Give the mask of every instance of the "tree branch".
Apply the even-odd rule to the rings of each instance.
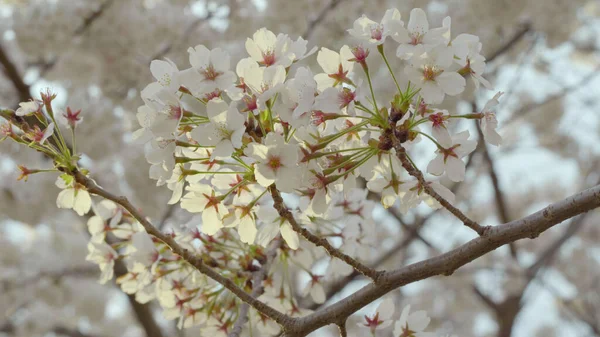
[[[267,275],[272,262],[277,255],[277,251],[281,245],[282,239],[279,237],[272,241],[266,255],[266,261],[259,270],[253,273],[252,289],[251,296],[255,298],[259,297],[264,291],[263,281]],[[247,303],[243,303],[240,307],[238,317],[231,332],[229,333],[228,337],[239,337],[242,331],[244,325],[248,320],[249,306]]]
[[[397,156],[400,160],[404,168],[409,174],[417,179],[419,183],[426,193],[432,197],[460,220],[464,223],[464,225],[470,228],[476,232],[481,236],[485,235],[486,233],[491,227],[487,226],[482,226],[469,218],[457,208],[455,207],[436,192],[433,189],[425,179],[420,170],[412,165],[407,156],[406,151],[399,141],[395,136],[391,136],[396,150]]]
[[[335,9],[339,4],[343,0],[331,0],[328,5],[324,7],[314,19],[309,21],[307,28],[302,36],[307,40],[311,37],[314,32],[316,28],[325,18],[327,14]]]
[[[114,195],[100,187],[95,182],[78,171],[68,172],[73,176],[78,183],[82,185],[91,193],[112,201],[120,205],[124,208],[143,226],[147,233],[155,237],[165,243],[176,254],[180,256],[203,274],[221,284],[241,300],[247,303],[266,316],[272,319],[285,328],[291,326],[292,318],[278,311],[264,303],[254,298],[239,287],[232,281],[211,268],[205,265],[203,261],[194,255],[193,253],[182,247],[170,236],[164,234],[151,224],[129,201],[126,197]]]
[[[282,218],[288,221],[294,230],[307,240],[318,246],[323,247],[331,256],[339,259],[351,266],[357,271],[370,278],[376,283],[382,272],[379,272],[367,266],[348,255],[345,254],[331,245],[328,240],[313,234],[309,231],[298,224],[293,215],[286,207],[280,194],[275,185],[271,185],[270,190],[274,203],[274,207]]]
[[[6,75],[13,85],[19,96],[19,102],[24,102],[30,100],[30,87],[23,80],[18,71],[15,65],[10,59],[10,58],[4,49],[2,45],[0,45],[0,63],[3,67],[5,75]]]
[[[525,238],[535,238],[543,232],[567,219],[594,209],[600,206],[600,185],[578,193],[563,200],[552,204],[541,210],[521,219],[490,228],[485,235],[476,238],[459,247],[439,256],[384,273],[380,278],[378,284],[369,284],[348,297],[324,309],[302,318],[294,320],[291,330],[300,335],[305,335],[323,326],[334,323],[349,316],[361,308],[384,295],[393,289],[437,275],[449,275],[462,266],[494,250],[503,245]]]

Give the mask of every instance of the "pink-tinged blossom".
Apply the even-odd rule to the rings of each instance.
[[[319,91],[322,91],[329,87],[337,86],[343,83],[352,83],[349,77],[351,74],[353,69],[354,63],[350,61],[353,57],[353,55],[350,49],[346,44],[341,48],[339,53],[324,47],[317,53],[317,61],[325,73],[316,74],[314,78],[317,83]]]
[[[450,180],[456,182],[463,181],[465,176],[465,164],[461,159],[476,149],[477,142],[473,140],[468,140],[469,136],[469,131],[463,131],[453,136],[450,143],[440,143],[441,147],[436,151],[437,155],[428,165],[427,170],[431,174],[439,176],[445,172]]]
[[[482,76],[485,69],[485,57],[481,55],[482,44],[477,36],[469,34],[460,34],[450,43],[455,55],[454,60],[462,68],[457,72],[464,76],[468,76],[473,82],[476,89],[479,89],[479,85],[482,84],[487,89],[492,89],[491,84],[485,79]]]
[[[423,310],[410,313],[411,306],[407,305],[403,310],[401,314],[400,319],[395,323],[394,330],[394,336],[398,336],[400,337],[405,336],[426,337],[432,337],[436,335],[424,332],[428,325],[429,325],[430,319],[427,315],[427,313]]]
[[[397,50],[397,56],[402,59],[407,60],[413,57],[418,56],[429,51],[436,46],[444,43],[445,35],[449,30],[450,21],[448,19],[444,20],[445,26],[429,30],[429,23],[425,12],[421,8],[416,8],[411,11],[409,22],[406,27],[401,26],[396,35],[391,35],[400,45]]]
[[[265,139],[264,144],[250,143],[245,151],[247,155],[256,160],[255,169],[255,176],[258,183],[265,188],[275,183],[280,191],[288,193],[293,192],[295,188],[301,187],[300,182],[297,178],[301,173],[298,164],[298,154],[299,150],[298,146],[286,143],[284,137],[275,133],[269,133]]]
[[[287,35],[283,34],[276,35],[265,28],[261,28],[253,34],[253,37],[247,39],[245,44],[246,50],[252,59],[262,65],[267,67],[274,66],[278,66],[289,67],[296,57],[293,50],[298,51],[298,46],[292,49],[292,41]]]
[[[183,196],[180,204],[182,208],[192,213],[202,213],[202,224],[201,229],[202,233],[209,235],[215,235],[223,226],[223,218],[228,212],[223,200],[210,186],[203,184],[194,184],[187,187],[188,193]]]
[[[407,77],[415,86],[421,89],[419,93],[427,104],[440,104],[444,99],[445,95],[455,96],[463,92],[466,85],[465,79],[455,71],[451,70],[453,55],[452,48],[441,45],[423,54],[410,59],[410,65],[407,65],[404,70]]]
[[[180,72],[179,77],[182,85],[195,94],[200,95],[206,94],[214,91],[217,89],[225,90],[233,87],[236,77],[233,71],[230,70],[230,57],[228,53],[221,49],[217,48],[210,50],[201,44],[193,48],[188,49],[190,63],[192,68]]]
[[[375,336],[377,330],[382,330],[388,327],[393,323],[392,316],[394,314],[395,306],[392,299],[386,297],[380,304],[375,311],[375,313],[370,315],[364,315],[363,319],[358,323],[357,322],[358,327],[365,328],[369,329],[372,336]]]
[[[400,12],[396,9],[388,9],[384,15],[380,23],[378,23],[370,19],[364,14],[359,18],[354,21],[353,28],[347,31],[354,37],[373,46],[383,44],[388,36],[394,37],[400,30],[404,24],[401,18]]]
[[[55,123],[50,123],[43,131],[40,129],[38,125],[35,125],[33,129],[28,134],[28,135],[32,142],[39,143],[37,144],[43,145],[49,137],[51,137],[54,132],[55,127]]]

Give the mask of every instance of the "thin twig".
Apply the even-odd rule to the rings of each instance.
[[[325,18],[328,13],[332,11],[340,4],[342,0],[331,0],[328,5],[324,7],[314,19],[309,21],[307,28],[302,36],[307,40],[311,37],[314,32],[316,28]]]
[[[292,318],[282,313],[262,302],[254,298],[239,287],[231,280],[221,275],[220,273],[205,265],[203,261],[188,250],[180,246],[172,237],[161,232],[153,225],[149,222],[146,218],[137,208],[132,205],[126,197],[114,195],[100,187],[95,182],[78,171],[70,172],[78,183],[82,185],[91,193],[112,201],[120,205],[126,210],[143,226],[147,233],[155,237],[165,243],[176,254],[180,256],[200,272],[222,285],[226,288],[241,300],[247,303],[260,312],[278,323],[285,328],[291,325]]]
[[[263,281],[268,273],[270,267],[277,254],[277,250],[281,247],[282,240],[279,236],[271,242],[266,254],[266,260],[259,270],[253,273],[252,289],[251,296],[255,298],[259,297],[264,291]],[[247,303],[243,303],[240,307],[238,317],[231,332],[229,333],[228,337],[239,337],[242,331],[244,325],[248,320],[249,309],[250,307]]]
[[[303,237],[317,246],[323,247],[331,256],[339,259],[351,266],[357,271],[376,282],[381,273],[367,266],[348,255],[345,254],[331,245],[328,240],[313,234],[309,231],[298,224],[293,215],[285,205],[281,196],[275,185],[270,186],[271,195],[274,201],[273,205],[281,217],[289,222],[294,231],[301,235]]]
[[[425,192],[437,201],[460,220],[468,227],[477,232],[480,236],[484,236],[491,227],[487,226],[482,226],[477,223],[468,217],[461,211],[437,193],[429,184],[425,179],[422,173],[415,167],[411,163],[406,154],[406,151],[402,145],[394,135],[393,138],[394,146],[397,156],[400,160],[404,168],[409,174],[417,179],[421,188],[423,188]]]

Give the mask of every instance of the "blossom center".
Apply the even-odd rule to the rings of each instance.
[[[277,156],[270,156],[267,162],[268,167],[274,171],[275,172],[276,172],[283,166],[281,162],[281,159]]]
[[[423,77],[425,81],[435,81],[436,77],[442,73],[444,71],[439,69],[435,66],[425,66],[423,70]]]
[[[205,80],[215,81],[222,73],[217,71],[216,70],[212,64],[211,64],[206,68],[204,68],[201,72],[202,75],[204,76]]]
[[[444,127],[444,124],[447,118],[444,116],[442,112],[437,112],[439,113],[432,114],[428,117],[431,122],[433,123],[433,127]]]
[[[268,66],[275,64],[276,60],[275,53],[273,50],[269,50],[267,51],[262,53],[263,57],[263,65]]]
[[[343,88],[341,92],[339,93],[338,97],[338,101],[340,105],[340,109],[348,106],[355,99],[356,95],[356,93],[347,88]]]

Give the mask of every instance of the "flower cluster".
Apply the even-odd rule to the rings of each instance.
[[[369,192],[380,196],[383,207],[399,206],[404,213],[424,202],[434,208],[440,207],[440,198],[452,203],[454,196],[438,179],[424,179],[411,156],[413,145],[423,139],[435,145],[426,172],[458,182],[465,178],[464,158],[477,147],[467,130],[452,135],[450,125],[455,119],[478,119],[486,141],[497,146],[501,142],[493,109],[502,93],[498,93],[481,111],[460,115],[435,107],[447,97],[463,93],[468,79],[487,88],[491,85],[482,76],[485,66],[478,37],[464,33],[452,39],[450,18],[444,19],[442,27],[430,29],[424,10],[414,8],[406,25],[397,9],[389,9],[379,23],[364,16],[356,20],[349,32],[360,43],[335,49],[307,49],[307,41],[261,29],[244,43],[248,56],[232,67],[230,55],[220,48],[210,49],[202,45],[188,49],[190,67],[181,70],[170,60],[154,60],[149,68],[156,81],[146,86],[141,94],[144,103],[136,114],[140,127],[132,137],[145,145],[150,177],[173,192],[169,202],[197,216],[188,225],[169,233],[174,240],[240,287],[251,290],[253,272],[270,264],[266,248],[277,242],[278,255],[265,279],[261,300],[289,315],[302,315],[290,283],[290,265],[298,266],[308,279],[302,293],[318,304],[326,300],[323,281],[349,275],[354,269],[341,260],[325,256],[313,244],[300,238],[308,232],[324,239],[351,259],[367,261],[378,240],[372,213],[375,203],[367,199]],[[70,148],[56,125],[49,92],[41,101],[24,102],[15,113],[2,111],[10,122],[1,127],[3,136],[32,147],[54,159],[56,169],[64,172],[56,183],[61,189],[56,205],[84,214],[93,208],[95,215],[87,221],[91,236],[88,259],[100,265],[102,283],[112,278],[115,261],[124,260],[129,273],[117,279],[123,290],[142,303],[156,298],[165,309],[165,318],[179,318],[180,327],[202,325],[208,334],[226,333],[234,326],[239,300],[171,251],[165,243],[150,236],[132,216],[110,201],[93,204],[88,192],[73,176],[86,172],[78,168],[74,139]],[[392,97],[380,97],[374,92],[369,63],[379,53],[398,92]],[[430,320],[422,312],[409,314],[407,307],[395,327],[393,336],[420,336]],[[384,301],[382,312],[365,318],[370,332],[391,325],[390,301]],[[252,325],[271,335],[280,328],[256,313]],[[73,132],[81,117],[69,108],[59,119]],[[393,70],[384,51],[392,43],[403,71]],[[299,62],[315,53],[319,68],[313,69]],[[325,258],[329,264],[318,274],[312,266]],[[33,115],[41,122],[33,126],[22,118]],[[402,75],[409,82],[403,89],[396,78]],[[23,177],[41,170],[22,169]],[[277,204],[281,191],[285,205]]]
[[[297,211],[311,218],[322,217],[330,209],[337,193],[350,193],[364,178],[370,191],[382,194],[382,202],[387,208],[399,200],[404,213],[424,201],[437,206],[423,190],[422,184],[406,173],[393,145],[394,141],[408,149],[423,136],[435,144],[437,150],[426,170],[434,176],[445,176],[454,181],[463,181],[465,168],[462,159],[476,148],[467,130],[451,136],[449,125],[456,118],[481,119],[483,132],[491,143],[499,144],[495,120],[488,104],[482,113],[456,115],[434,107],[448,95],[458,95],[465,89],[465,78],[490,86],[482,77],[484,58],[480,54],[481,44],[475,35],[462,34],[451,40],[449,17],[442,27],[431,29],[422,9],[414,9],[406,26],[397,10],[390,9],[378,24],[364,16],[356,20],[350,34],[362,42],[356,46],[344,46],[338,51],[322,48],[316,55],[320,68],[316,72],[297,63],[316,50],[307,51],[307,43],[301,38],[295,41],[284,34],[276,35],[263,27],[245,42],[249,58],[240,59],[233,72],[229,55],[220,48],[211,50],[201,45],[188,49],[191,68],[180,70],[171,60],[154,60],[150,67],[156,81],[141,91],[144,102],[137,115],[141,128],[135,132],[136,139],[150,144],[147,159],[151,165],[150,176],[173,191],[170,203],[178,203],[189,212],[202,214],[201,232],[212,236],[225,227],[236,227],[242,241],[267,246],[277,227],[290,248],[298,248],[298,236],[283,219],[274,227],[268,189],[274,188],[297,199]],[[376,50],[388,65],[383,46],[388,36],[398,43],[396,56],[405,62],[404,76],[411,81],[384,105],[374,92],[369,74],[368,60]],[[453,194],[437,181],[429,181],[431,187],[451,202]],[[396,75],[390,67],[390,75],[396,82]]]

